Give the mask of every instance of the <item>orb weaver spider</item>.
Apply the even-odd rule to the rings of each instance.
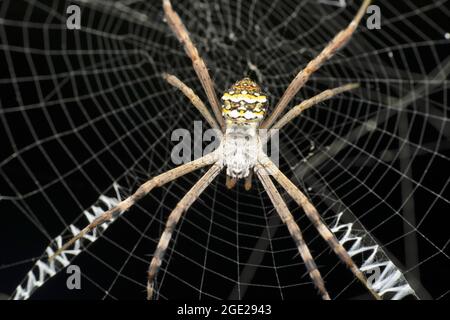
[[[245,179],[245,189],[250,189],[253,172],[259,178],[282,221],[286,225],[313,282],[323,299],[329,300],[330,296],[314,260],[303,238],[302,233],[272,180],[272,177],[303,210],[321,236],[340,259],[376,299],[381,299],[380,295],[372,288],[363,274],[342,245],[322,220],[317,210],[300,189],[283,174],[264,152],[262,146],[264,141],[258,134],[259,129],[281,129],[293,119],[297,117],[306,109],[318,103],[329,99],[343,92],[357,88],[359,84],[353,83],[326,90],[308,99],[293,107],[280,118],[289,103],[313,73],[337,51],[345,45],[355,31],[372,0],[365,0],[350,24],[336,35],[317,56],[308,63],[304,69],[299,72],[289,85],[273,110],[266,119],[267,105],[267,97],[262,91],[259,85],[247,77],[238,81],[222,95],[220,106],[214,89],[214,85],[204,61],[199,54],[178,14],[173,10],[170,0],[163,0],[163,8],[167,22],[177,39],[182,43],[206,94],[209,104],[213,111],[213,115],[193,90],[173,75],[166,74],[162,75],[167,82],[181,91],[190,101],[212,128],[222,132],[220,146],[214,151],[200,158],[179,166],[154,177],[141,185],[136,192],[111,209],[102,214],[53,254],[50,259],[60,254],[99,225],[116,217],[127,210],[152,190],[202,167],[211,166],[207,171],[182,198],[168,217],[165,228],[160,238],[148,270],[147,298],[152,299],[154,291],[154,282],[175,228],[182,215],[200,195],[220,172],[225,167],[227,176],[226,185],[231,189],[239,179]]]

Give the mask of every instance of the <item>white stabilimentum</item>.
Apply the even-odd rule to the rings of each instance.
[[[90,223],[104,212],[116,206],[121,201],[120,188],[115,182],[113,185],[114,194],[111,196],[101,195],[96,204],[84,211],[80,219],[74,224],[69,225],[62,234],[53,239],[42,255],[35,263],[22,282],[17,287],[12,295],[12,299],[17,300],[26,300],[40,287],[70,264],[76,256],[86,249],[88,245],[96,241],[110,225],[115,219],[109,220],[87,234],[75,243],[73,248],[65,250],[52,262],[47,259],[63,246],[65,239],[71,238],[79,233],[81,229],[88,223]]]

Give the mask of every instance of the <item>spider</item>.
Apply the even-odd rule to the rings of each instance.
[[[148,269],[147,298],[152,299],[154,291],[154,282],[175,228],[181,217],[220,172],[226,167],[226,186],[231,189],[239,179],[244,179],[245,189],[249,191],[253,172],[258,177],[282,221],[286,225],[311,278],[321,297],[326,300],[331,299],[321,275],[298,226],[272,180],[273,178],[303,210],[321,236],[340,259],[363,284],[374,298],[381,299],[380,295],[372,288],[363,274],[342,245],[322,220],[317,210],[300,189],[283,174],[264,152],[262,146],[265,141],[258,135],[259,129],[280,129],[311,106],[358,87],[357,82],[326,90],[296,105],[283,115],[287,106],[313,73],[337,51],[347,43],[359,24],[371,1],[365,0],[350,24],[336,35],[315,58],[310,61],[296,76],[289,85],[272,112],[266,118],[267,106],[267,97],[258,85],[248,77],[238,81],[222,95],[220,106],[214,89],[214,85],[204,61],[199,54],[178,14],[173,10],[170,0],[163,0],[163,9],[167,23],[183,46],[201,83],[213,112],[213,116],[193,90],[173,75],[163,74],[165,80],[184,94],[212,128],[218,129],[222,133],[219,147],[214,151],[202,157],[167,171],[145,182],[130,196],[111,209],[103,213],[55,252],[49,259],[53,259],[99,225],[116,217],[127,210],[152,190],[202,167],[210,166],[206,173],[200,178],[178,203],[169,216]]]

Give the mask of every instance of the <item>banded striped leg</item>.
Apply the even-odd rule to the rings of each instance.
[[[168,24],[178,39],[183,45],[187,54],[192,61],[193,67],[204,89],[217,121],[219,125],[223,130],[224,124],[218,99],[214,89],[213,82],[208,72],[208,70],[204,61],[199,55],[198,51],[190,38],[187,30],[179,16],[173,9],[170,0],[163,0],[163,7]]]
[[[354,262],[348,253],[335,236],[324,223],[315,207],[308,199],[276,166],[267,156],[263,156],[260,163],[266,170],[286,191],[295,201],[298,205],[302,207],[306,215],[330,247],[340,259],[352,272],[356,277],[367,289],[375,299],[379,300],[382,298],[371,287],[366,278]]]
[[[175,76],[165,73],[164,72],[163,77],[167,82],[181,91],[191,102],[194,106],[201,114],[211,127],[211,128],[220,130],[219,126],[205,105],[201,100],[194,92],[194,91]]]
[[[161,186],[186,174],[198,169],[214,163],[217,159],[217,154],[214,152],[188,163],[167,171],[149,180],[141,185],[136,192],[121,202],[116,206],[105,212],[98,217],[65,244],[51,256],[49,258],[50,261],[54,259],[59,254],[66,250],[78,240],[84,237],[88,233],[103,223],[117,217],[118,215],[127,210],[139,200],[149,193],[153,188]]]
[[[174,230],[183,213],[187,210],[219,173],[222,169],[221,165],[214,164],[190,190],[185,195],[179,202],[169,216],[167,220],[164,232],[161,236],[150,264],[148,272],[147,293],[147,298],[148,300],[152,299],[154,288],[153,282],[161,265],[167,248],[171,239]]]
[[[287,206],[273,183],[269,176],[264,172],[262,167],[257,167],[256,170],[257,175],[262,183],[272,202],[281,219],[286,225],[297,246],[299,252],[304,262],[310,276],[314,284],[324,300],[330,300],[330,297],[325,287],[324,282],[315,262],[305,242],[300,229],[298,225],[295,221]]]
[[[372,0],[365,0],[356,15],[347,28],[339,32],[328,44],[321,52],[321,53],[308,63],[306,67],[300,71],[292,81],[277,104],[274,110],[266,120],[262,123],[261,128],[270,128],[272,125],[278,118],[292,99],[303,86],[314,72],[318,70],[325,62],[333,56],[335,52],[342,48],[346,44],[353,34]]]

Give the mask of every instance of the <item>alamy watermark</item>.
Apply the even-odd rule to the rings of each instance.
[[[176,142],[171,151],[171,161],[176,165],[185,164],[212,152],[218,149],[223,138],[224,134],[219,130],[210,128],[211,129],[203,130],[203,121],[193,121],[193,130],[189,130],[185,128],[178,128],[173,131],[171,135],[171,141]],[[261,141],[263,150],[278,167],[279,162],[279,129],[257,129],[260,141]]]
[[[377,5],[370,5],[367,9],[366,13],[371,15],[367,18],[366,23],[366,27],[370,30],[377,29],[381,29],[381,10],[379,6]]]
[[[75,290],[73,289],[80,290],[81,288],[81,270],[79,266],[77,265],[69,265],[66,271],[69,275],[66,281],[66,285],[69,290]]]
[[[366,271],[366,273],[370,274],[367,278],[368,283],[373,287],[376,282],[380,279],[381,273],[381,269],[378,267],[373,267],[375,268]]]
[[[81,10],[79,6],[77,5],[71,5],[67,7],[66,12],[68,15],[66,22],[66,25],[69,30],[80,30],[81,28]]]

